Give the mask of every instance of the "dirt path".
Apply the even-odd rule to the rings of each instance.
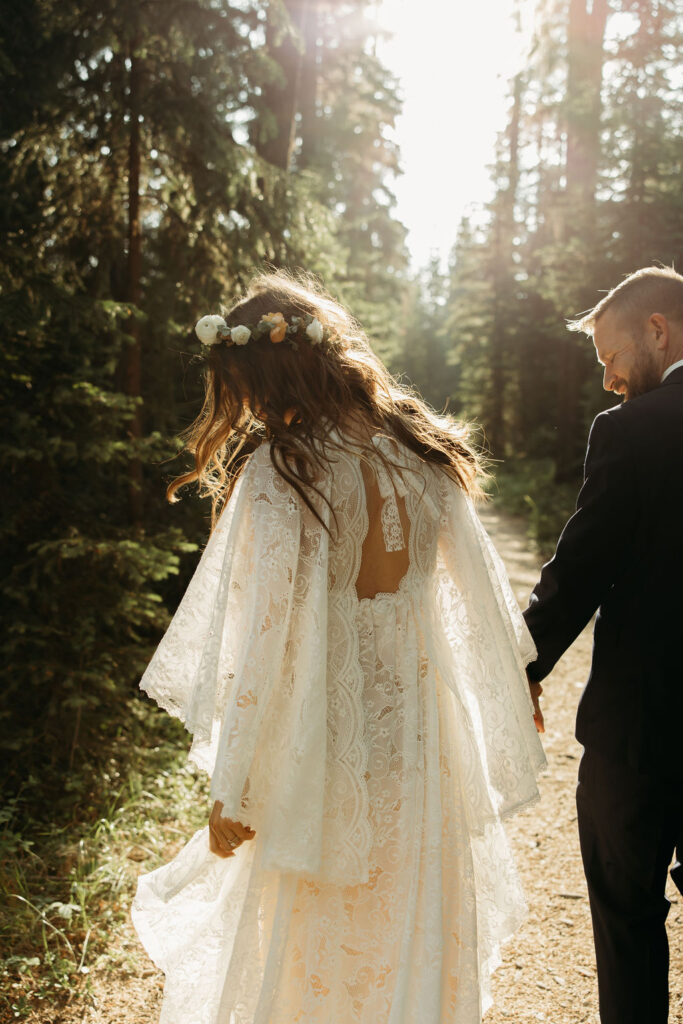
[[[513,941],[504,949],[504,961],[494,980],[494,1005],[485,1018],[485,1024],[598,1024],[596,984],[589,910],[579,853],[574,795],[580,748],[573,737],[575,709],[587,672],[590,656],[590,630],[586,631],[567,653],[546,684],[544,703],[547,731],[544,738],[550,768],[542,780],[542,802],[513,819],[508,828],[530,905],[529,917]],[[89,997],[75,1001],[64,1013],[44,1018],[50,1024],[157,1024],[163,978],[144,955],[129,924],[117,931],[108,957],[95,966],[90,976]],[[539,560],[532,552],[523,532],[523,524],[494,511],[486,511],[484,519],[507,566],[520,604],[525,605],[538,574]],[[672,1006],[670,1024],[683,1024],[683,900],[671,884],[668,892],[673,904],[670,915]]]
[[[597,992],[589,909],[579,850],[574,797],[578,764],[582,749],[573,737],[576,706],[588,671],[591,649],[591,627],[587,628],[565,655],[546,682],[543,701],[546,729],[543,739],[550,767],[541,782],[542,801],[510,821],[508,829],[530,906],[529,917],[512,942],[504,949],[504,961],[494,980],[494,1005],[485,1018],[485,1024],[534,1024],[539,1021],[556,1024],[598,1024]],[[538,574],[539,559],[531,552],[519,521],[488,510],[483,518],[505,562],[520,604],[524,607]],[[683,898],[670,881],[667,893],[672,902],[668,920],[671,949],[671,1003],[670,1024],[683,1024]]]

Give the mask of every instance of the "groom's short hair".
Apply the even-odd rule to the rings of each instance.
[[[636,333],[653,313],[659,313],[673,320],[683,321],[683,276],[670,267],[649,266],[638,270],[631,274],[609,292],[596,306],[579,317],[568,321],[567,328],[573,331],[582,331],[592,337],[597,322],[607,309],[611,308],[622,319],[633,325]]]

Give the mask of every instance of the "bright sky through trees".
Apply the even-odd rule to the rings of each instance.
[[[381,26],[393,33],[393,38],[379,45],[383,61],[400,79],[405,106],[394,135],[400,147],[404,175],[394,184],[398,201],[397,214],[410,230],[408,242],[414,266],[423,265],[434,251],[444,260],[455,240],[458,224],[469,205],[485,201],[492,194],[487,165],[493,161],[495,134],[504,127],[508,80],[524,57],[530,35],[532,0],[518,4],[522,11],[521,32],[513,15],[513,0],[480,0],[465,4],[455,0],[381,0],[376,15]]]

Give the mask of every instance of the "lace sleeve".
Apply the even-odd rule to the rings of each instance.
[[[141,683],[143,689],[183,720],[194,738],[189,758],[211,775],[211,796],[223,803],[225,816],[242,820],[263,831],[266,864],[310,871],[319,861],[325,766],[326,704],[325,676],[327,621],[327,533],[272,465],[267,444],[254,453],[243,475],[237,502],[217,526],[179,609]]]
[[[249,481],[250,493],[242,511],[240,549],[232,566],[231,585],[233,595],[239,595],[240,607],[232,622],[228,619],[224,627],[230,632],[231,683],[221,714],[221,724],[211,785],[212,798],[223,801],[226,816],[239,817],[243,789],[252,763],[259,734],[275,686],[284,667],[292,618],[299,554],[301,524],[297,501],[279,492],[275,482],[260,472]]]
[[[465,502],[467,517],[471,526],[473,535],[477,537],[478,543],[491,580],[502,618],[511,641],[518,648],[521,660],[524,667],[537,659],[536,647],[514,594],[503,562],[478,516],[471,500],[467,498]]]
[[[476,731],[484,756],[490,783],[498,795],[497,804],[501,816],[510,813],[537,797],[536,775],[545,765],[545,756],[533,722],[531,698],[524,668],[535,656],[535,650],[501,560],[481,524],[471,501],[455,483],[444,477],[440,483],[441,523],[439,540],[440,580],[440,603],[455,666],[453,686],[477,723]]]
[[[240,509],[243,499],[241,491],[249,471],[248,467],[238,482],[230,501],[223,511],[200,558],[192,578],[167,629],[141,679],[140,688],[170,714],[179,719],[198,740],[209,739],[211,728],[198,713],[201,697],[199,676],[207,650],[215,634],[217,621],[216,604],[226,566],[230,560],[229,556],[236,522],[240,517]]]

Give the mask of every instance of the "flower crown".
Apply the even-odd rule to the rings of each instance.
[[[218,315],[205,315],[196,324],[195,333],[204,346],[213,346],[224,342],[228,345],[244,345],[252,339],[258,340],[268,336],[271,343],[280,343],[285,340],[294,348],[298,348],[297,337],[305,336],[314,346],[328,343],[334,335],[313,315],[292,316],[288,322],[281,312],[264,314],[254,327],[240,325],[230,328],[223,317]]]

